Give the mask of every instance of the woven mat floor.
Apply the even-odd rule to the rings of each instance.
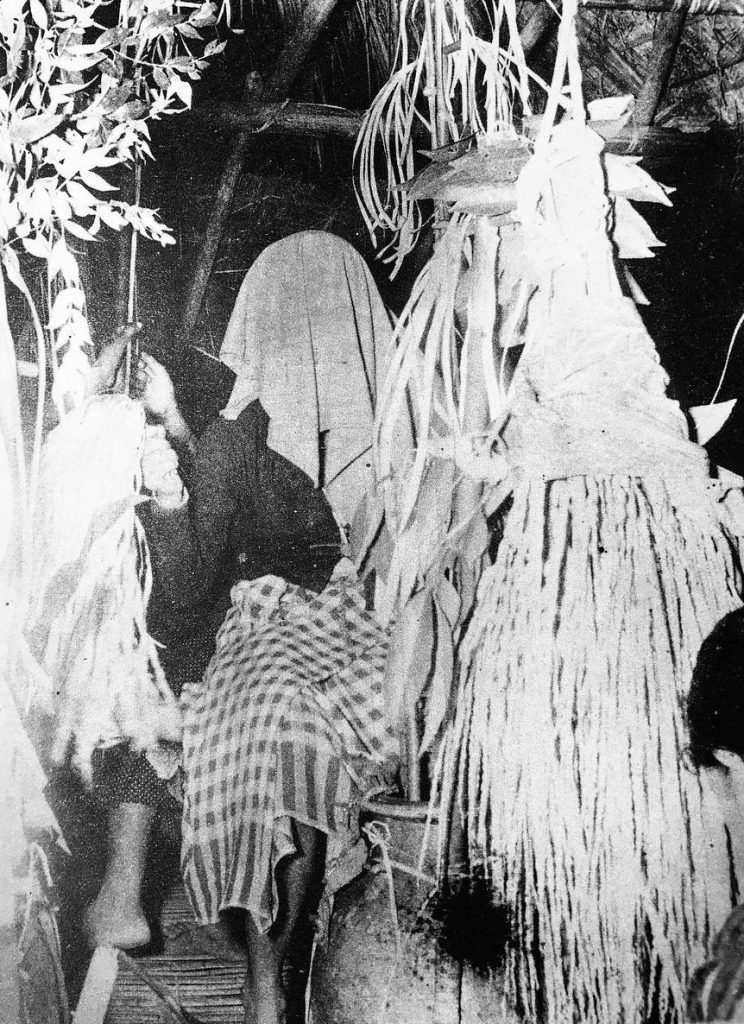
[[[216,928],[201,928],[195,924],[183,889],[179,886],[170,893],[164,904],[161,915],[164,948],[156,955],[138,956],[136,962],[153,982],[164,987],[196,1024],[244,1024],[244,1012],[240,996],[245,977],[245,956],[238,944],[223,930]],[[123,964],[120,969],[104,1024],[172,1024],[173,1019],[163,1001],[134,971]]]

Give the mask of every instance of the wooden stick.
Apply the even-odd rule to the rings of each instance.
[[[119,239],[114,318],[115,329],[127,324],[129,285],[131,278],[130,270],[132,249],[136,244],[134,227],[121,228]],[[130,204],[137,202],[135,196],[137,188],[135,172],[135,179],[130,179],[124,168],[120,185],[120,200]],[[129,30],[130,6],[129,0],[121,0],[119,7],[118,24],[121,29]],[[129,48],[127,36],[121,42],[120,50],[122,57],[126,58]],[[135,73],[136,88],[138,92],[141,79],[139,67]]]
[[[118,951],[119,962],[129,970],[153,992],[161,1003],[161,1013],[163,1017],[163,1024],[200,1024],[196,1017],[183,1009],[171,992],[168,987],[155,980],[139,963],[122,951]],[[75,1017],[75,1024],[81,1024]]]
[[[683,12],[666,14],[660,20],[657,33],[653,42],[654,49],[652,59],[642,89],[636,101],[634,124],[636,130],[642,129],[652,124],[667,84],[687,15]]]
[[[119,962],[116,949],[109,946],[101,946],[94,951],[79,999],[74,1017],[75,1024],[103,1024],[106,1016],[118,973]]]
[[[183,321],[183,344],[187,342],[194,330],[204,297],[240,174],[253,136],[248,132],[240,131],[235,138],[220,180],[217,197],[196,260],[195,270],[186,303]],[[274,70],[261,94],[268,100],[283,100],[286,96],[336,4],[336,0],[308,0],[297,25],[281,52]],[[249,99],[256,91],[249,78],[245,86]]]
[[[135,323],[136,281],[136,266],[138,243],[138,232],[132,231],[129,259],[128,291],[127,302],[127,324]],[[134,205],[139,206],[141,198],[142,160],[136,156],[134,170]]]
[[[138,232],[132,227],[129,251],[127,300],[127,316],[126,323],[130,325],[135,323],[137,318],[135,309],[136,297],[136,266],[138,246]],[[126,359],[125,370],[124,392],[127,396],[131,396],[131,376],[133,360],[133,349],[137,342],[135,337],[130,334],[127,341],[125,359]],[[134,175],[134,205],[139,207],[141,196],[142,161],[139,156],[135,156]]]
[[[421,767],[419,757],[419,752],[421,741],[419,733],[416,709],[415,705],[406,710],[405,761],[402,772],[405,776],[405,795],[408,801],[421,802]]]
[[[241,103],[218,103],[201,106],[194,109],[192,115],[195,120],[231,131],[258,132],[269,134],[287,134],[312,137],[326,135],[355,141],[362,123],[364,111],[351,110],[319,104],[294,102],[284,103],[270,103],[261,98],[249,96]]]
[[[524,54],[527,58],[546,36],[555,29],[558,23],[558,17],[550,5],[542,4],[535,9],[523,26],[520,32],[520,38]]]
[[[493,360],[493,342],[497,313],[496,284],[496,264],[499,245],[499,229],[485,217],[477,217],[475,227],[471,279],[471,292],[468,305],[468,322],[464,344],[465,356],[463,371],[462,426],[463,433],[473,433],[486,429],[494,411],[489,409],[489,399],[487,383],[487,359]],[[467,510],[468,516],[472,511],[471,505]]]
[[[118,254],[116,280],[116,290],[114,312],[114,326],[118,327],[126,325],[128,303],[131,244],[134,232],[130,225],[121,229],[118,241]],[[132,203],[134,195],[134,183],[124,167],[121,174],[119,198],[124,202]]]

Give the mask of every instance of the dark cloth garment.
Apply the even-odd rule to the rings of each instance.
[[[272,574],[319,594],[327,583],[340,556],[339,531],[326,498],[305,473],[267,447],[268,417],[258,401],[252,402],[235,421],[215,420],[203,435],[194,465],[186,467],[185,482],[190,492],[190,502],[180,510],[163,510],[152,500],[137,509],[147,535],[153,571],[153,586],[148,609],[148,629],[161,646],[160,656],[167,681],[177,697],[185,685],[200,680],[214,651],[214,639],[230,603],[230,590],[235,582]],[[144,756],[121,745],[99,753],[94,764],[94,794],[106,808],[130,801],[159,807],[168,797],[168,789]]]
[[[101,806],[108,809],[124,803],[135,803],[161,810],[170,803],[175,809],[176,803],[170,793],[167,783],[159,777],[145,755],[132,750],[127,743],[94,750],[92,761],[93,782],[92,793]]]
[[[744,906],[738,906],[731,914],[713,944],[711,959],[694,973],[688,993],[688,1018],[690,1022],[703,1022],[744,1021]]]
[[[140,513],[148,538],[157,588],[151,600],[155,637],[167,645],[177,646],[186,638],[214,638],[229,606],[230,590],[235,582],[272,574],[318,594],[325,587],[340,556],[340,534],[326,497],[300,469],[267,447],[269,419],[258,400],[249,404],[234,422],[218,418],[207,430],[199,443],[188,504],[177,510],[163,510],[152,501]]]

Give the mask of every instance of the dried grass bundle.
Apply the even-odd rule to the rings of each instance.
[[[550,149],[537,155],[521,181],[521,220],[530,251],[541,253],[540,284],[535,301],[543,331],[531,336],[517,370],[504,413],[488,430],[492,508],[508,494],[512,502],[494,563],[482,575],[471,621],[459,651],[459,682],[439,768],[445,804],[462,806],[473,858],[484,863],[496,900],[510,908],[516,936],[508,955],[510,992],[533,1020],[542,1006],[548,1020],[641,1023],[656,1005],[663,1020],[683,1019],[688,972],[704,958],[711,932],[728,908],[728,871],[723,826],[705,815],[698,780],[683,769],[683,703],[700,643],[724,614],[741,605],[741,573],[735,538],[729,536],[714,499],[704,452],[689,441],[682,412],[665,396],[666,376],[632,301],[623,297],[614,273],[599,151],[590,130],[570,123],[555,129]]]
[[[485,866],[494,894],[511,912],[515,938],[507,953],[510,992],[530,1020],[638,1024],[654,1013],[671,1024],[684,1018],[686,981],[730,901],[728,864],[721,822],[707,817],[697,780],[683,769],[684,728],[682,702],[701,640],[724,614],[742,603],[738,548],[713,494],[705,452],[689,441],[684,416],[666,394],[667,377],[631,300],[623,296],[614,255],[656,244],[629,203],[611,199],[667,199],[640,171],[602,155],[603,140],[585,124],[573,0],[564,4],[554,76],[531,158],[516,179],[514,225],[470,211],[454,213],[397,326],[396,349],[380,399],[376,454],[393,548],[388,579],[400,611],[396,636],[411,663],[452,665],[452,649],[430,639],[449,623],[456,650],[454,690],[403,681],[409,712],[422,693],[429,702],[425,742],[447,722],[434,773],[434,794],[446,810],[459,804],[472,858]],[[503,512],[504,535],[471,603],[459,575],[466,560],[467,512]],[[417,409],[417,452],[402,472],[395,467],[391,424],[406,401]],[[471,264],[465,336],[457,333],[457,288]],[[499,353],[520,342],[524,350],[510,382],[501,372]],[[441,849],[446,857],[451,815],[442,812]],[[453,502],[442,501],[438,479],[452,480]],[[573,115],[556,125],[557,109],[565,103]]]
[[[159,664],[155,643],[148,634],[145,617],[151,586],[151,572],[145,536],[135,513],[139,487],[141,451],[144,433],[144,412],[138,404],[122,395],[97,396],[67,415],[49,436],[43,451],[35,532],[33,603],[28,631],[41,663],[55,683],[54,730],[51,757],[59,763],[70,753],[84,778],[90,779],[90,758],[95,747],[127,740],[137,749],[155,753],[161,740],[176,742],[179,737],[178,709]]]
[[[361,211],[373,239],[379,232],[392,231],[394,238],[382,253],[393,265],[393,275],[415,243],[421,223],[418,206],[399,186],[412,177],[415,169],[414,140],[419,131],[435,150],[478,133],[491,140],[504,130],[511,131],[513,109],[516,103],[521,114],[530,114],[529,82],[538,81],[528,67],[518,37],[515,0],[497,0],[489,6],[490,38],[479,38],[464,0],[404,0],[399,4],[397,65],[367,112],[355,149],[356,187]],[[382,150],[382,167],[378,163],[377,146]],[[384,193],[380,191],[379,180],[387,184]]]
[[[712,923],[721,919],[721,883],[728,898],[726,863],[705,867],[711,844],[724,851],[724,837],[703,814],[698,780],[681,766],[685,735],[682,707],[699,644],[724,614],[740,605],[740,568],[701,480],[678,478],[674,486],[662,476],[627,477],[595,474],[551,481],[532,474],[516,486],[495,563],[482,574],[472,621],[461,649],[455,716],[445,740],[445,805],[458,804],[467,819],[472,860],[485,864],[496,901],[511,909],[516,939],[507,956],[511,989],[533,1019],[542,1004],[549,1020],[601,1022],[645,1020],[656,994],[672,1020],[683,1018],[688,971],[705,958]]]

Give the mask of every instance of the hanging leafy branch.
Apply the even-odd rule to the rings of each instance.
[[[74,404],[82,395],[90,345],[78,264],[68,236],[94,241],[104,225],[117,231],[127,225],[164,246],[174,238],[154,212],[115,198],[117,188],[105,177],[111,169],[151,155],[148,122],[190,107],[193,81],[199,78],[207,59],[225,46],[214,38],[205,45],[204,34],[216,22],[216,5],[146,0],[122,0],[118,26],[107,29],[96,20],[104,6],[101,0],[62,0],[50,10],[38,0],[3,0],[0,12],[0,161],[0,253],[7,276],[31,302],[18,257],[19,250],[46,261],[51,293],[55,296],[47,327],[54,340],[50,348],[55,379],[54,397],[61,410],[66,396]],[[32,310],[32,319],[39,329],[39,316]]]

